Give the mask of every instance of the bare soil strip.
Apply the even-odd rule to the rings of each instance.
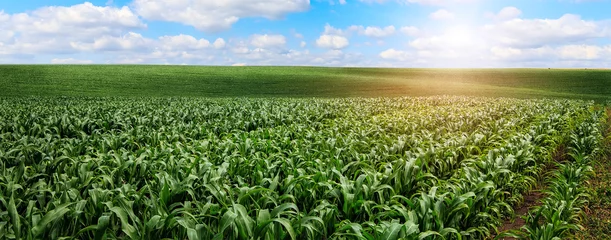
[[[505,222],[498,228],[498,232],[501,233],[507,231],[519,229],[526,224],[525,219],[530,209],[541,204],[541,200],[546,196],[540,191],[547,188],[545,183],[546,175],[551,173],[558,168],[556,165],[552,163],[545,165],[542,176],[540,180],[535,189],[530,191],[524,195],[524,202],[516,208],[514,210],[515,215],[514,218],[505,220]],[[564,145],[560,145],[556,150],[553,157],[554,162],[562,162],[566,161],[566,148]],[[500,239],[509,240],[513,239],[515,238],[506,237]],[[495,237],[497,236],[492,236],[491,239]]]
[[[540,200],[545,197],[539,190],[543,188],[539,188],[529,192],[528,194],[524,196],[524,202],[518,207],[520,208],[515,209],[515,217],[512,219],[507,219],[499,229],[498,228],[499,233],[511,230],[516,230],[521,228],[526,223],[524,219],[528,213],[529,210],[533,207],[540,205]],[[511,238],[507,237],[501,239],[515,239]]]
[[[584,210],[586,214],[583,218],[582,223],[583,227],[581,231],[576,232],[570,239],[611,239],[611,107],[606,109],[607,115],[607,128],[604,134],[605,140],[604,149],[606,156],[601,158],[593,163],[592,167],[594,168],[595,174],[586,184],[592,193],[590,203]],[[526,194],[524,198],[524,203],[515,210],[515,215],[514,219],[507,219],[498,230],[502,232],[521,228],[525,223],[524,217],[528,214],[528,210],[540,204],[540,200],[545,196],[539,191],[545,187],[539,184],[538,188]],[[557,149],[554,161],[561,162],[565,160],[566,149],[562,146]],[[547,166],[544,172],[546,174],[553,171],[556,166]],[[502,238],[507,240],[512,238]]]

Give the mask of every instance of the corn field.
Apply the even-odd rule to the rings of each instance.
[[[544,205],[534,211],[528,226],[509,235],[523,238],[552,239],[576,228],[581,207],[588,195],[577,187],[591,169],[587,164],[598,152],[602,140],[601,121],[607,116],[591,102],[572,100],[526,100],[495,98],[427,97],[423,98],[277,99],[125,98],[0,98],[0,239],[368,239],[481,239],[498,234],[496,230],[523,200],[522,195],[534,188],[546,165],[554,164],[554,155],[559,146],[569,146],[570,162],[559,168]]]

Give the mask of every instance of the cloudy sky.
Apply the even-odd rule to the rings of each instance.
[[[238,65],[296,65],[409,67],[611,67],[611,0],[96,0],[85,2],[74,0],[51,1],[45,0],[21,0],[0,2],[0,64],[15,63],[90,63],[101,64],[124,63],[149,64]]]

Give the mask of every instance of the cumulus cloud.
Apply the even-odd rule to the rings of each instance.
[[[256,34],[248,36],[235,36],[223,39],[210,34],[204,38],[183,34],[157,36],[141,31],[147,28],[144,19],[176,22],[193,26],[206,32],[226,29],[239,19],[249,17],[259,17],[277,19],[291,13],[309,8],[309,1],[295,1],[265,0],[261,2],[237,0],[220,1],[200,0],[160,1],[156,0],[135,0],[131,6],[115,7],[116,3],[105,6],[97,6],[87,3],[63,7],[45,7],[22,13],[7,13],[0,11],[0,62],[75,63],[92,63],[91,59],[113,63],[133,63],[231,65],[237,63],[255,65],[398,66],[423,66],[427,67],[460,66],[476,67],[497,66],[542,66],[546,64],[564,64],[568,66],[611,65],[611,21],[582,19],[579,15],[567,14],[559,18],[543,19],[523,19],[521,10],[514,7],[506,7],[484,16],[487,22],[478,25],[449,21],[436,27],[384,25],[378,26],[357,25],[337,27],[326,24],[319,37],[310,42],[295,30],[291,30],[286,36],[277,34]],[[455,14],[447,10],[458,11],[448,5],[473,1],[419,1],[399,0],[403,3],[431,5],[440,10],[431,14],[432,19],[451,19]],[[368,45],[367,55],[357,53],[358,47],[347,49],[352,43],[356,46]],[[260,8],[259,4],[278,3],[267,9]],[[313,47],[325,48],[326,52],[308,51]],[[373,38],[360,42],[356,35]],[[160,11],[145,12],[160,6]],[[174,14],[186,9],[186,15]],[[287,37],[296,41],[289,45]],[[192,15],[196,18],[183,20]]]
[[[566,59],[589,60],[611,60],[611,46],[605,46],[587,45],[583,44],[581,45],[568,45],[560,47],[557,52],[561,59]]]
[[[300,50],[282,50],[280,51],[272,49],[256,48],[250,48],[246,47],[245,42],[239,42],[235,44],[242,46],[232,48],[234,55],[227,59],[225,64],[230,65],[234,63],[245,63],[248,65],[314,65],[337,66],[343,66],[352,65],[365,66],[364,61],[366,61],[361,54],[355,53],[344,53],[343,51],[336,49],[331,49],[325,52],[319,53],[311,53],[308,49]]]
[[[51,60],[52,65],[53,64],[91,64],[94,62],[90,60],[80,60],[72,58],[58,59],[60,58],[55,58]]]
[[[511,7],[505,7],[495,14],[493,13],[489,13],[485,15],[488,17],[497,20],[506,20],[515,18],[519,17],[522,13],[521,10],[515,7],[509,6]]]
[[[406,35],[411,36],[416,36],[421,32],[419,28],[412,26],[405,26],[400,28],[400,32],[401,32]]]
[[[343,30],[338,28],[336,28],[328,24],[326,24],[324,28],[324,30],[323,34],[326,35],[333,35],[344,36],[348,34],[348,31]]]
[[[72,54],[83,53],[97,55],[108,52],[113,54],[101,55],[108,59],[108,63],[127,63],[131,64],[142,63],[151,63],[162,64],[173,63],[182,64],[209,63],[216,61],[216,58],[226,46],[227,42],[223,38],[218,38],[212,42],[203,38],[197,38],[184,34],[162,36],[152,38],[146,37],[139,33],[129,30],[131,26],[127,25],[127,27],[115,29],[111,31],[101,31],[96,34],[90,34],[84,29],[84,35],[75,36],[59,32],[55,34],[45,33],[47,37],[28,38],[29,33],[23,34],[19,32],[8,35],[9,30],[2,33],[8,36],[13,35],[11,40],[0,39],[0,54],[10,57],[18,55],[29,54],[36,56],[43,54]],[[90,63],[90,62],[68,57],[55,57],[50,62],[55,63]],[[100,29],[105,29],[102,23]],[[4,35],[0,34],[0,38]]]
[[[454,18],[455,16],[452,12],[448,12],[450,11],[443,9],[441,9],[434,12],[429,15],[430,18],[436,20],[450,20]]]
[[[391,48],[380,53],[379,55],[382,59],[393,60],[404,61],[414,58],[408,52],[395,50],[396,49]]]
[[[3,46],[1,54],[31,54],[44,53],[67,54],[81,50],[73,48],[73,43],[87,42],[103,36],[112,37],[119,37],[130,31],[142,29],[147,27],[136,14],[127,7],[120,8],[108,6],[102,7],[87,3],[70,6],[50,7],[44,7],[25,13],[8,14],[0,12],[0,27],[1,31],[0,38]]]
[[[0,24],[9,20],[10,19],[10,15],[9,15],[3,12],[5,11],[1,10],[0,11]]]
[[[141,21],[138,16],[127,7],[118,8],[109,6],[100,7],[88,2],[68,7],[46,7],[40,8],[29,13],[19,13],[10,15],[9,19],[2,21],[7,25],[3,27],[16,31],[23,35],[38,37],[61,34],[65,37],[82,38],[103,34],[112,34],[116,35],[128,30],[142,29],[146,28],[146,24]]]
[[[348,37],[352,35],[356,34],[369,37],[378,38],[382,38],[391,36],[395,34],[397,30],[395,26],[391,25],[384,27],[374,26],[352,25],[344,29],[334,27],[328,24],[326,24],[324,28],[323,35],[334,35]]]
[[[348,46],[349,44],[349,40],[345,37],[336,35],[322,34],[316,41],[317,46],[324,48],[335,49],[342,49]]]
[[[15,32],[13,31],[7,30],[9,31],[0,31],[0,43],[4,42],[8,42],[13,40],[15,36]]]
[[[495,47],[491,49],[492,57],[496,60],[518,62],[547,61],[551,62],[568,61],[611,61],[611,46],[603,46],[580,44],[582,45],[567,45],[555,47],[545,46],[533,48]]]
[[[381,27],[373,26],[366,26],[368,27],[354,25],[347,28],[351,31],[357,32],[360,35],[362,35],[370,37],[381,38],[390,36],[395,34],[396,30],[394,26]]]
[[[71,42],[72,47],[81,51],[120,51],[124,50],[137,51],[143,51],[152,48],[154,43],[152,39],[145,38],[141,34],[130,32],[122,36],[117,37],[109,36],[103,36],[94,40],[94,41],[90,43],[76,42]],[[181,36],[177,36],[177,38],[181,38]],[[167,42],[167,37],[165,37]]]
[[[607,37],[611,35],[611,30],[608,23],[589,21],[584,20],[578,15],[566,14],[558,19],[520,19],[518,18],[498,23],[485,25],[483,30],[493,41],[497,41],[504,46],[517,47],[538,47],[546,45],[551,45],[581,42],[593,39]]]
[[[205,39],[196,39],[195,37],[188,35],[181,34],[176,36],[163,36],[159,37],[159,43],[162,48],[170,50],[194,50],[203,49],[211,47],[211,43]]]
[[[78,53],[78,50],[71,47],[70,43],[58,38],[38,39],[38,41],[30,40],[24,40],[17,38],[8,41],[0,44],[0,55],[14,55],[33,54],[31,55],[40,54],[69,54]]]
[[[382,3],[394,1],[397,2],[402,3],[417,4],[424,5],[443,6],[457,4],[475,3],[483,1],[484,0],[360,0],[361,2],[374,3]]]
[[[458,4],[471,3],[475,3],[480,1],[482,0],[407,0],[408,3],[415,3],[425,5],[445,5]]]
[[[233,0],[183,0],[179,1],[173,0],[134,0],[132,5],[136,12],[146,19],[174,22],[180,23],[191,26],[203,31],[219,31],[228,29],[241,18],[252,17],[263,17],[269,19],[279,19],[289,13],[307,11],[310,6],[310,0],[263,0],[255,1]]]
[[[535,67],[555,63],[561,66],[586,66],[597,63],[610,65],[611,57],[610,47],[600,44],[611,36],[611,22],[584,20],[579,16],[568,14],[556,19],[527,19],[519,18],[522,12],[515,8],[507,7],[492,16],[494,21],[480,26],[474,25],[446,24],[442,29],[431,29],[416,31],[416,28],[406,28],[411,33],[417,33],[413,39],[407,41],[407,47],[403,49],[391,48],[379,53],[379,58],[385,60],[391,60],[404,62],[418,66],[461,67],[484,67],[531,66]]]
[[[220,49],[225,48],[226,44],[225,40],[221,38],[217,38],[213,44],[213,45],[216,49]]]
[[[409,41],[408,45],[415,49],[422,50],[452,50],[469,51],[480,48],[486,47],[487,42],[481,37],[479,29],[467,26],[460,26],[458,27],[448,27],[443,32],[438,34],[421,36]]]
[[[285,36],[281,35],[269,35],[267,34],[263,35],[255,34],[251,36],[250,44],[253,46],[260,48],[278,47],[282,47],[286,44],[286,40]]]

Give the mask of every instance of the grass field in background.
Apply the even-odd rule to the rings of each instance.
[[[219,67],[197,66],[121,65],[0,65],[0,96],[167,96],[238,97],[357,97],[451,95],[516,97],[520,98],[539,97],[557,97],[587,99],[602,101],[611,99],[611,70],[579,69],[411,69],[355,68],[293,67]]]

